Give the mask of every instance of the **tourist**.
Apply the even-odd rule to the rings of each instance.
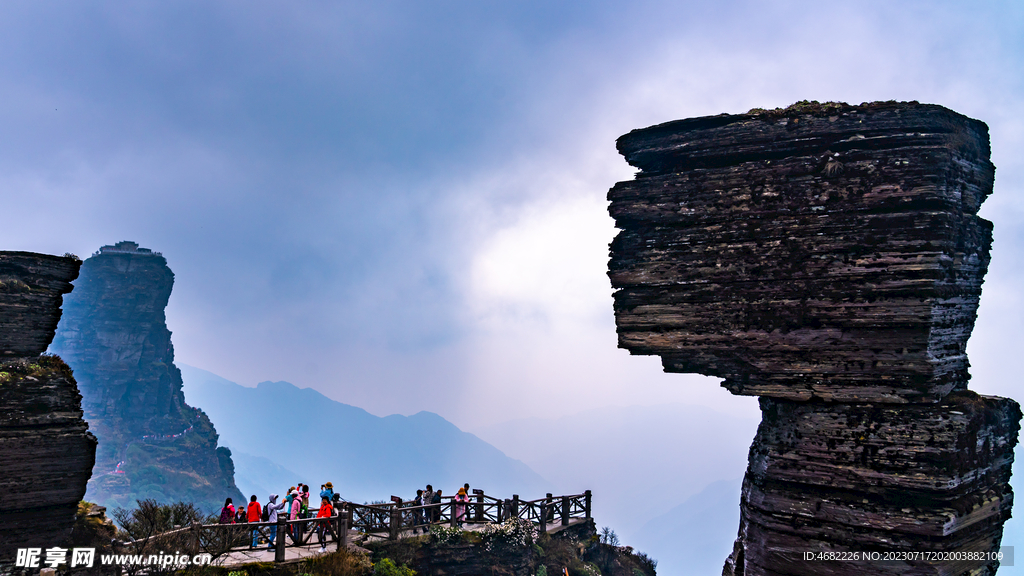
[[[237,507],[235,515],[235,522],[233,523],[239,524],[247,522],[247,513],[246,508],[241,505]]]
[[[286,492],[285,503],[286,501],[286,507],[284,511],[285,515],[290,517],[291,509],[293,498],[292,494],[296,491],[296,487],[292,485]]]
[[[268,516],[268,522],[276,523],[278,519],[278,511],[285,507],[285,502],[276,503],[278,496],[277,494],[269,494],[267,506]],[[273,549],[275,546],[275,541],[277,534],[277,527],[271,525],[268,549]]]
[[[438,489],[433,495],[431,501],[434,505],[432,513],[432,522],[440,522],[441,512],[442,490]]]
[[[423,494],[423,490],[419,488],[413,501],[414,510],[413,511],[413,534],[417,533],[423,524],[423,508],[420,508],[424,505]],[[423,532],[426,533],[427,529],[423,526]]]
[[[223,508],[222,508],[219,520],[219,524],[230,524],[234,523],[235,514],[235,510],[232,502],[232,498],[228,497],[226,500]]]
[[[423,505],[428,505],[432,504],[434,491],[431,484],[426,485],[426,489],[423,493]],[[427,523],[433,522],[433,512],[432,508],[426,508],[424,514],[424,518]]]
[[[306,518],[310,517],[308,512],[309,508],[308,504],[310,495],[308,485],[302,485],[300,490],[301,494],[301,518]]]
[[[262,519],[262,506],[258,503],[256,495],[252,495],[247,508],[247,521],[250,523],[259,523]],[[250,548],[255,548],[258,544],[258,538],[260,531],[259,526],[252,529],[252,540]]]
[[[320,494],[321,499],[326,497],[330,502],[334,500],[333,486],[331,482],[327,482],[324,486],[323,484]]]
[[[333,534],[331,530],[329,520],[323,520],[318,523],[317,530],[318,540],[321,546],[320,553],[326,552],[325,542],[326,540],[326,534],[329,530]],[[318,518],[330,518],[333,514],[333,509],[329,499],[326,497],[321,497],[321,505],[316,516]],[[337,539],[337,535],[333,536]]]
[[[292,520],[296,520],[300,518],[301,504],[301,494],[296,490],[289,495],[292,499],[291,513],[289,519]],[[302,537],[303,527],[303,523],[297,523],[292,525],[293,531],[293,542],[300,542]]]
[[[465,520],[466,510],[466,503],[470,502],[465,488],[460,488],[457,494],[454,498],[454,514],[460,528],[462,525]]]

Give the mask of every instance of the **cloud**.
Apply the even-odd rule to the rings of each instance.
[[[1020,338],[1020,302],[1012,295],[1021,278],[1022,211],[1015,191],[1024,183],[1023,78],[1022,13],[1019,3],[853,2],[840,5],[803,2],[439,2],[297,2],[282,4],[183,1],[167,4],[0,5],[0,87],[6,99],[0,114],[0,178],[5,224],[0,230],[2,248],[87,255],[103,244],[130,238],[165,254],[177,278],[168,313],[178,358],[242,383],[285,379],[380,413],[434,410],[450,418],[470,420],[510,393],[553,394],[564,402],[616,403],[626,394],[735,404],[708,379],[661,374],[656,358],[633,358],[616,348],[605,257],[612,230],[603,202],[608,187],[633,175],[614,148],[615,138],[629,130],[678,118],[789,104],[799,99],[840,100],[912,99],[937,102],[990,123],[998,190],[982,211],[996,223],[996,245],[976,337],[985,350],[973,351],[977,384],[1009,380]]]

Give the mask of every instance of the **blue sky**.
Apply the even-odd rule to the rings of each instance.
[[[748,414],[757,409],[751,399],[732,398],[708,378],[661,374],[657,358],[635,358],[616,348],[609,285],[604,273],[613,228],[603,199],[608,187],[634,173],[615,151],[614,138],[634,128],[686,117],[788,105],[796,100],[916,100],[944,105],[990,124],[997,190],[981,212],[995,223],[995,249],[970,354],[979,391],[1015,396],[1021,366],[1024,223],[1024,6],[1019,2],[630,2],[183,2],[10,2],[0,5],[0,188],[2,249],[88,255],[104,244],[130,239],[164,254],[177,278],[167,316],[179,360],[251,386],[260,380],[286,380],[378,414],[434,411],[469,429],[499,417],[551,416],[571,405],[582,408],[629,403],[696,402]]]

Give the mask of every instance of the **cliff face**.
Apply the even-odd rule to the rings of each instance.
[[[80,395],[70,369],[56,356],[40,356],[52,338],[60,314],[61,296],[71,290],[71,282],[78,274],[80,262],[76,259],[21,252],[0,252],[0,383],[0,563],[12,562],[16,548],[58,546],[67,540],[74,524],[77,507],[85,492],[94,462],[96,441],[83,418]]]
[[[703,373],[724,378],[723,386],[736,394],[761,396],[762,424],[752,446],[742,499],[740,535],[725,572],[735,574],[883,573],[935,566],[921,561],[887,566],[843,561],[830,566],[801,559],[805,550],[906,551],[995,550],[1013,500],[1008,481],[1021,413],[1013,400],[980,397],[968,391],[966,344],[974,324],[991,242],[991,224],[976,215],[993,184],[986,125],[938,106],[903,103],[860,105],[801,103],[788,109],[682,120],[632,132],[618,139],[619,151],[641,171],[633,181],[616,184],[609,193],[610,211],[621,231],[612,244],[609,274],[613,284],[620,346],[636,354],[660,355],[666,371]],[[943,573],[958,574],[977,567],[994,572],[997,561],[975,565],[942,564]]]
[[[76,278],[81,264],[77,259],[24,252],[2,251],[0,255],[0,320],[0,359],[36,356],[44,352],[52,340],[61,314],[62,296],[72,291],[71,281]]]
[[[153,498],[163,502],[189,500],[209,509],[219,508],[225,497],[241,498],[233,480],[233,466],[226,448],[217,448],[217,434],[205,413],[185,405],[180,372],[173,364],[173,350],[164,315],[173,284],[173,275],[162,256],[128,242],[106,247],[84,262],[74,294],[67,299],[64,315],[51,349],[60,354],[74,370],[82,392],[84,413],[100,441],[94,475],[89,487],[89,499],[107,506],[131,507],[136,499]]]

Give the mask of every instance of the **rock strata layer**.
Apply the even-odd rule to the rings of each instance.
[[[1008,481],[1021,414],[1016,401],[978,396],[968,391],[967,341],[973,329],[991,245],[991,223],[976,216],[981,203],[992,191],[993,175],[986,125],[938,106],[913,103],[837,104],[801,103],[787,109],[682,120],[631,132],[618,140],[618,149],[639,172],[633,181],[617,183],[609,192],[610,211],[621,231],[612,243],[609,273],[613,286],[619,345],[635,354],[660,355],[666,371],[718,375],[732,393],[761,396],[762,423],[753,445],[742,497],[740,534],[726,574],[903,573],[910,569],[952,574],[995,570],[998,563],[814,564],[794,555],[811,550],[995,551],[1013,500]]]
[[[206,413],[185,404],[180,372],[174,364],[174,353],[164,311],[171,293],[174,277],[163,256],[128,241],[105,247],[84,262],[74,292],[66,298],[63,316],[51,349],[61,355],[74,370],[82,393],[84,413],[99,441],[93,479],[89,485],[88,499],[110,508],[134,506],[136,499],[152,498],[165,503],[181,500],[194,502],[208,510],[218,509],[227,496],[238,500],[242,496],[234,484],[232,460],[226,448],[217,448],[218,436]]]
[[[85,493],[95,458],[96,441],[83,418],[80,395],[71,371],[59,357],[41,354],[52,339],[59,318],[62,295],[71,290],[71,282],[78,274],[80,263],[77,259],[22,252],[0,252],[0,348],[4,349],[0,362],[0,565],[13,563],[17,548],[58,546],[66,542],[71,532],[78,504]]]
[[[62,257],[25,252],[0,251],[0,354],[0,358],[33,357],[43,353],[52,340],[61,315],[62,296],[72,291],[72,281],[77,277],[81,261],[73,257]]]

